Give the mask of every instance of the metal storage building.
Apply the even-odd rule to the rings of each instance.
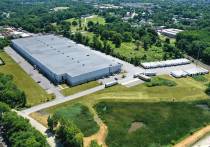
[[[149,62],[141,63],[141,66],[146,69],[155,68],[167,67],[181,65],[189,64],[190,62],[190,60],[183,58],[179,59],[177,59],[162,61],[153,62]]]
[[[101,55],[94,53],[91,49],[80,44],[76,44],[76,43],[66,38],[58,36],[52,35],[40,35],[31,37],[12,40],[12,47],[21,55],[33,65],[37,67],[46,77],[56,84],[64,83],[65,82],[71,85],[76,85],[101,78],[101,77],[108,76],[114,73],[121,72],[121,64],[107,58]]]

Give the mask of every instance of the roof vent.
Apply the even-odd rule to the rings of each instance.
[[[86,56],[90,56],[88,53]]]

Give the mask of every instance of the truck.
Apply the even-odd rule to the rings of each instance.
[[[105,88],[107,88],[118,84],[118,81],[114,80],[116,81],[110,81],[112,82],[105,83]]]

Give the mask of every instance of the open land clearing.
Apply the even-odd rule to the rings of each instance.
[[[210,123],[210,112],[197,107],[193,103],[187,102],[168,102],[146,103],[133,103],[107,102],[99,103],[96,105],[96,109],[99,115],[108,127],[108,135],[106,141],[109,147],[135,147],[139,145],[143,147],[150,146],[157,146],[172,145],[184,137],[195,131],[196,129],[204,127],[206,123]],[[144,126],[131,133],[127,133],[133,121],[143,122]]]
[[[161,116],[167,114],[174,117],[167,117],[167,123],[171,122],[167,128],[174,128],[174,125],[178,126],[182,124],[183,118],[181,112],[186,112],[185,115],[189,115],[189,110],[195,111],[196,114],[192,113],[192,118],[187,116],[187,122],[193,121],[192,125],[188,127],[183,127],[178,133],[182,132],[179,136],[169,129],[166,129],[166,133],[171,133],[168,138],[167,142],[157,142],[158,138],[159,137],[155,138],[155,136],[152,138],[154,143],[159,143],[166,144],[175,143],[181,139],[189,135],[192,130],[194,131],[202,127],[203,123],[208,123],[210,122],[207,118],[209,114],[205,112],[199,107],[195,107],[194,103],[201,100],[207,100],[209,97],[205,93],[206,85],[210,79],[210,75],[203,76],[208,80],[204,82],[196,80],[190,77],[178,79],[173,78],[169,76],[164,75],[159,77],[170,80],[175,82],[177,84],[174,86],[160,86],[148,87],[146,83],[135,86],[129,88],[119,85],[114,86],[80,98],[67,102],[30,114],[32,117],[47,127],[46,121],[48,116],[62,109],[66,109],[69,115],[74,112],[69,109],[76,104],[79,103],[89,108],[90,112],[96,117],[97,113],[94,108],[95,105],[100,102],[107,102],[111,104],[114,102],[129,102],[121,104],[131,108],[125,110],[125,107],[119,107],[123,112],[118,113],[118,117],[123,117],[125,112],[131,115],[129,111],[134,112],[141,117],[140,110],[131,111],[132,105],[136,105],[131,102],[135,102],[138,108],[140,105],[144,105],[149,108],[144,111],[148,116],[147,120],[153,120],[152,115],[156,113]],[[132,133],[137,134],[146,125],[144,120],[134,119],[132,116],[129,121],[131,123],[136,121],[143,123],[142,127],[141,127]],[[110,133],[110,127],[109,125],[114,124],[116,120],[111,121],[107,124],[106,118],[102,116],[104,124],[108,125],[108,129]],[[196,119],[197,112],[202,113],[202,123],[198,123]],[[166,123],[166,120],[157,120],[156,123],[160,123],[159,129],[165,129],[164,124],[161,128],[161,122],[162,124]],[[150,111],[146,112],[151,106],[149,104],[154,105],[154,109]],[[126,131],[128,136],[128,130],[132,124],[127,124],[127,129]],[[94,119],[100,127],[100,120]],[[147,144],[147,141],[152,141],[152,140],[145,140],[144,144]],[[80,123],[76,125],[81,129]],[[107,145],[113,144],[108,141]],[[158,111],[162,109],[164,111]],[[100,119],[101,115],[100,113],[99,117]],[[110,134],[108,133],[108,139]],[[187,108],[183,107],[186,105]],[[94,129],[95,125],[92,126]],[[161,132],[156,130],[158,133]],[[188,111],[188,107],[190,108]],[[157,136],[160,134],[155,135]],[[130,142],[129,140],[126,141]],[[88,123],[88,121],[85,122]]]
[[[0,54],[1,59],[5,62],[5,65],[1,66],[0,69],[0,73],[9,74],[13,76],[15,84],[22,90],[25,92],[27,99],[27,105],[29,106],[38,104],[51,99],[52,98],[52,94],[47,94],[47,92],[38,85],[22,68],[6,53],[2,51]]]

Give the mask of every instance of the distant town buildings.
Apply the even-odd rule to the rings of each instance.
[[[28,32],[21,29],[17,29],[13,27],[2,27],[0,33],[0,38],[8,37],[13,38],[24,38],[29,37],[33,35],[32,33],[28,33]]]

